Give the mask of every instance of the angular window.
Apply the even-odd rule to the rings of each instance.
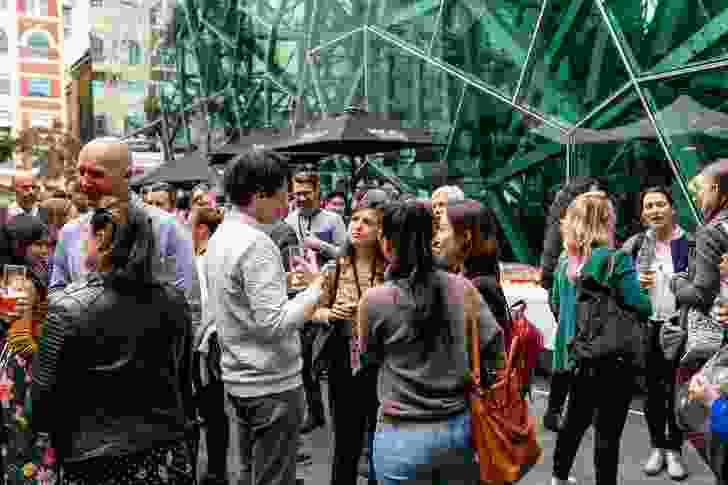
[[[142,53],[141,48],[137,42],[132,40],[126,41],[126,46],[128,50],[128,65],[140,65],[142,62]]]
[[[51,97],[51,80],[37,78],[28,80],[28,89],[27,94],[28,96],[47,97]]]
[[[64,34],[66,39],[70,38],[72,34],[72,7],[67,6],[63,6],[62,12],[63,16]]]
[[[96,35],[90,33],[90,43],[92,60],[95,62],[102,61],[104,60],[104,43],[102,39]]]
[[[90,2],[90,6],[93,7],[103,7],[103,0],[91,0]]]
[[[25,14],[32,16],[49,16],[48,0],[25,0]]]
[[[8,0],[0,0],[0,11],[4,11],[8,9]]]
[[[50,47],[49,37],[47,33],[38,31],[30,34],[28,38],[27,38],[24,55],[34,58],[41,59],[47,59]]]
[[[9,50],[9,46],[8,39],[7,35],[3,29],[0,29],[0,55],[7,54]]]
[[[0,95],[10,95],[11,93],[11,86],[10,75],[8,74],[0,74]]]

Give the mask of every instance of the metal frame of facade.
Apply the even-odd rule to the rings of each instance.
[[[164,108],[172,113],[188,110],[195,100],[223,94],[227,107],[210,116],[228,128],[241,130],[276,124],[274,113],[285,113],[291,96],[307,97],[309,106],[315,105],[322,114],[330,109],[320,68],[315,59],[323,54],[333,57],[336,47],[362,39],[362,45],[349,55],[360,55],[365,62],[339,83],[351,82],[344,105],[359,94],[369,97],[371,42],[375,40],[396,48],[460,83],[453,101],[444,159],[452,152],[456,130],[465,114],[464,100],[467,93],[485,94],[562,137],[559,142],[564,148],[567,180],[573,175],[577,154],[574,132],[585,126],[598,129],[616,118],[636,102],[640,103],[656,134],[657,141],[671,169],[692,218],[700,224],[700,217],[688,193],[685,174],[670,147],[669,136],[656,118],[657,111],[646,84],[728,68],[728,54],[699,62],[694,61],[728,33],[728,7],[722,7],[692,34],[673,48],[649,69],[640,70],[631,46],[612,10],[628,1],[583,0],[530,2],[528,8],[539,13],[527,44],[514,42],[505,28],[495,21],[488,24],[494,37],[502,40],[520,61],[520,72],[512,93],[505,93],[472,73],[434,53],[436,38],[448,15],[445,0],[422,0],[390,12],[386,21],[373,22],[372,2],[348,2],[345,7],[361,17],[361,23],[324,39],[319,39],[318,30],[324,30],[319,15],[324,0],[279,0],[275,6],[265,3],[269,15],[265,19],[254,10],[262,3],[239,0],[181,0],[174,48],[178,70],[176,89],[165,101]],[[523,96],[527,80],[539,59],[536,53],[547,13],[557,2],[561,4],[562,21],[549,54],[555,56],[563,46],[565,37],[572,27],[583,21],[585,8],[597,14],[608,33],[603,49],[614,49],[629,78],[577,121],[570,122],[531,106]],[[547,156],[543,160],[501,167],[482,181],[483,197],[493,200],[493,187],[547,162]],[[437,11],[430,39],[417,45],[392,28],[433,11]],[[281,66],[282,45],[297,44],[294,54],[285,61],[296,64],[298,72],[294,75]],[[304,10],[303,21],[290,28],[290,13],[302,4]],[[683,1],[671,0],[660,7],[678,15]],[[213,66],[230,58],[235,65],[225,71],[228,78],[220,79],[223,68]],[[491,2],[484,0],[480,14],[492,21]],[[344,9],[342,1],[331,0],[325,5],[333,9]],[[391,169],[377,162],[372,162],[385,173],[393,173]],[[545,83],[544,95],[557,92]],[[190,56],[196,57],[194,70],[189,66]],[[416,72],[412,81],[414,87],[419,87]],[[359,87],[363,78],[363,92]]]

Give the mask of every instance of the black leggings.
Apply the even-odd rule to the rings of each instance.
[[[571,391],[571,396],[562,427],[558,434],[554,455],[553,476],[563,481],[567,479],[583,436],[591,424],[595,424],[594,460],[596,475],[596,485],[617,485],[620,442],[630,405],[634,386],[634,371],[631,367],[612,363],[575,371]],[[609,390],[609,399],[604,399],[604,390]]]
[[[666,360],[659,342],[659,325],[651,324],[650,329],[650,350],[647,356],[646,382],[647,386],[647,397],[645,405],[645,415],[653,448],[667,449],[680,452],[684,439],[684,433],[677,427],[675,412],[675,402],[676,362]]]
[[[378,370],[375,366],[366,367],[352,377],[350,354],[350,339],[338,327],[326,343],[327,358],[330,362],[328,374],[329,398],[332,420],[333,442],[332,476],[331,485],[351,485],[357,483],[358,464],[363,451],[365,433],[374,430],[379,403],[377,397],[377,378]]]

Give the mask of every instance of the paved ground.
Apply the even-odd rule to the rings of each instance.
[[[621,444],[621,485],[656,485],[673,483],[666,475],[650,478],[641,473],[641,464],[649,451],[649,439],[642,411],[641,399],[637,398],[628,418]],[[328,430],[324,428],[316,431],[306,438],[305,448],[313,453],[313,464],[298,469],[298,476],[304,479],[306,485],[329,485],[329,447]],[[556,434],[543,430],[540,434],[544,451],[544,457],[520,483],[524,485],[540,485],[549,483]],[[593,485],[595,481],[593,466],[593,444],[591,428],[585,436],[571,474],[578,480],[579,485]],[[691,445],[686,445],[684,455],[688,468],[692,473],[685,483],[692,485],[715,485],[715,479]],[[243,480],[237,452],[237,433],[233,430],[233,444],[230,457],[231,485],[248,485]],[[541,416],[545,410],[546,400],[545,385],[538,383],[531,409],[536,416]],[[201,466],[206,461],[203,444]],[[358,485],[366,485],[366,479],[360,478]]]

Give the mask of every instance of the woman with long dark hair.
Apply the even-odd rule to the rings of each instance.
[[[464,278],[436,268],[431,249],[432,231],[432,216],[424,203],[408,202],[387,207],[384,212],[381,243],[383,253],[390,261],[383,286],[368,290],[360,302],[356,329],[359,348],[381,365],[378,383],[379,410],[374,445],[374,461],[377,478],[387,485],[391,485],[444,478],[470,483],[478,474],[473,462],[470,440],[470,415],[465,391],[469,373],[467,346],[469,330],[477,328],[481,335],[483,369],[494,369],[503,356],[502,331],[475,287]]]
[[[91,233],[88,257],[91,270],[86,277],[52,293],[40,348],[35,361],[32,388],[33,428],[36,433],[49,436],[55,446],[65,485],[147,485],[153,483],[185,485],[195,483],[193,463],[194,417],[192,400],[191,355],[192,339],[190,318],[185,296],[171,285],[158,282],[152,272],[154,258],[158,257],[151,220],[144,209],[130,204],[127,209],[96,209],[90,221]],[[114,202],[104,203],[103,207],[114,207]],[[62,419],[58,419],[58,411],[63,408]]]
[[[328,366],[329,401],[332,418],[332,485],[348,485],[356,482],[357,466],[362,452],[367,420],[374,422],[377,407],[376,394],[377,368],[370,366],[354,376],[352,353],[356,351],[352,344],[357,316],[357,304],[366,291],[383,283],[386,263],[381,253],[378,241],[382,220],[382,209],[390,202],[386,193],[377,189],[371,189],[357,200],[353,210],[349,230],[350,234],[341,254],[335,261],[335,271],[328,272],[319,305],[313,315],[313,321],[326,325],[329,329],[317,335],[314,345],[312,359],[316,368],[323,364]]]
[[[4,485],[28,483],[24,471],[33,470],[41,463],[36,458],[38,451],[33,439],[33,431],[26,425],[32,421],[32,406],[30,401],[29,382],[32,376],[32,362],[37,350],[43,322],[47,309],[47,292],[49,277],[48,262],[50,239],[48,228],[38,217],[23,214],[17,216],[2,228],[11,242],[12,252],[10,260],[12,264],[25,266],[29,277],[24,288],[25,298],[19,299],[14,312],[5,313],[6,307],[0,315],[7,322],[6,337],[2,346],[0,369],[0,414],[4,427],[2,448]]]

